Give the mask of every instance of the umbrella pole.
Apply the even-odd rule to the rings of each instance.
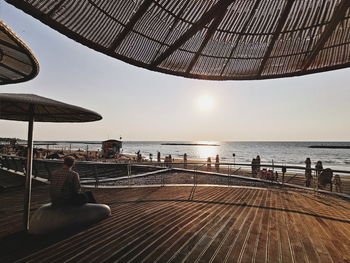
[[[26,231],[30,230],[29,229],[30,208],[31,198],[32,169],[33,157],[33,132],[34,116],[33,105],[31,105],[30,108],[30,115],[28,125],[28,137],[27,144],[28,142],[27,151],[27,156],[26,177],[25,188],[24,207],[24,223]]]

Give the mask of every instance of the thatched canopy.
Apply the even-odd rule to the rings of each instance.
[[[33,112],[35,122],[85,122],[96,121],[102,119],[101,115],[93,111],[76,106],[64,103],[43,97],[31,94],[0,93],[0,119],[23,121],[28,121],[30,118],[30,112]]]
[[[0,85],[4,84],[8,84],[21,82],[29,80],[35,77],[38,73],[39,69],[39,65],[36,59],[29,48],[19,38],[11,29],[0,20]]]
[[[33,152],[33,133],[34,121],[45,122],[85,122],[96,121],[102,119],[101,115],[95,112],[79,107],[31,94],[24,94],[0,93],[0,119],[22,121],[28,121],[28,144],[27,155],[26,178],[24,209],[24,223],[27,231],[29,228],[30,209],[31,199],[31,188],[32,174]]]
[[[11,0],[7,1],[69,37],[94,49],[132,64],[156,71],[193,78],[226,80],[227,79],[263,79],[301,75],[346,67],[350,65],[350,0],[178,0]]]

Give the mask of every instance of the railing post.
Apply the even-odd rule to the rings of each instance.
[[[128,179],[128,186],[131,187],[131,177],[130,179],[131,173],[131,164],[129,160],[129,163],[127,165]]]
[[[284,187],[285,175],[285,174],[287,170],[286,166],[283,166],[282,169],[282,184]]]
[[[98,175],[96,164],[94,164],[94,168],[95,182],[95,187],[97,188],[99,184]]]
[[[46,170],[48,174],[48,180],[52,179],[51,178],[51,171],[48,166],[47,162],[44,162],[44,165]]]

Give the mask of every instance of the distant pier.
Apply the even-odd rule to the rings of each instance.
[[[163,143],[160,145],[170,145],[185,146],[221,146],[217,144],[207,144],[197,143],[199,144],[195,143]]]
[[[314,148],[329,149],[350,149],[350,145],[348,146],[338,146],[326,145],[328,146],[322,145],[314,145],[307,147],[310,148]]]

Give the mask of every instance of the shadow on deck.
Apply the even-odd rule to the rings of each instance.
[[[23,190],[17,189],[5,191],[0,194],[0,232],[1,262],[23,261],[58,262],[68,261],[81,262],[192,262],[196,261],[207,262],[283,262],[350,262],[350,202],[321,194],[315,195],[306,191],[274,188],[263,189],[251,187],[168,186],[164,187],[149,187],[118,189],[97,189],[93,191],[99,202],[110,204],[113,216],[95,225],[44,236],[30,236],[23,232],[22,215]],[[33,210],[48,201],[47,186],[36,185],[33,190]]]

